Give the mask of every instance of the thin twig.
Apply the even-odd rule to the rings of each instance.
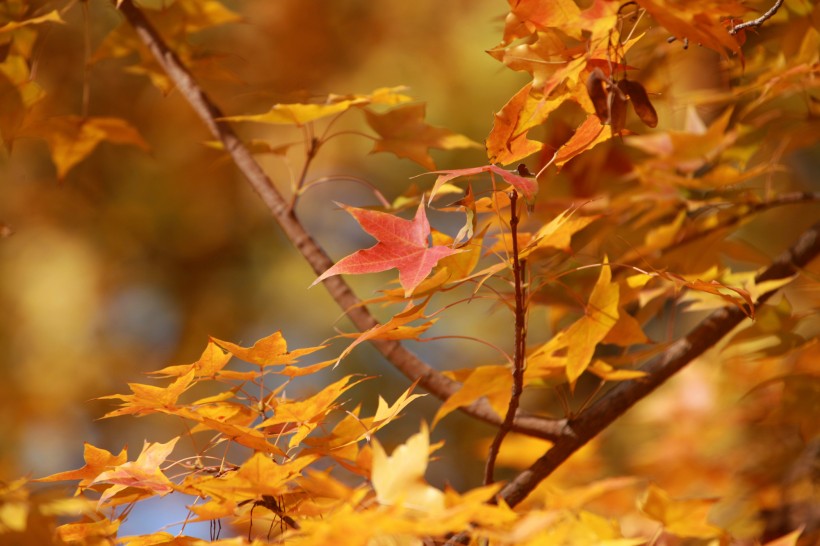
[[[304,228],[290,207],[288,202],[279,192],[229,124],[221,119],[224,115],[199,85],[175,53],[167,45],[144,14],[129,0],[119,2],[112,0],[163,69],[208,128],[212,135],[220,141],[248,182],[266,205],[289,239],[318,275],[332,267],[333,262]],[[395,340],[371,339],[370,343],[394,366],[411,381],[418,381],[421,387],[442,400],[446,400],[460,388],[460,384],[452,380],[430,366]],[[345,312],[358,330],[365,331],[379,324],[340,275],[333,276],[322,281],[330,295]],[[516,417],[513,430],[535,437],[553,439],[561,435],[565,421],[522,414]],[[501,420],[486,400],[482,399],[460,409],[475,418],[497,426],[501,424]]]
[[[530,467],[502,488],[494,502],[499,498],[511,506],[517,505],[542,481],[563,463],[566,459],[607,427],[636,403],[645,397],[688,364],[722,339],[747,317],[741,309],[733,306],[727,306],[712,313],[685,337],[673,343],[661,354],[639,368],[648,374],[643,378],[620,383],[582,414],[568,422],[565,436],[554,443],[552,447]],[[804,232],[793,246],[784,252],[765,270],[755,277],[755,282],[759,285],[766,281],[789,278],[794,275],[820,254],[820,221]],[[775,293],[776,289],[765,293],[758,298],[757,305],[764,303]]]
[[[524,269],[520,260],[517,233],[517,227],[520,219],[517,213],[517,192],[513,189],[510,193],[510,231],[512,242],[512,265],[514,282],[515,314],[515,339],[512,376],[513,380],[511,396],[506,415],[491,444],[485,468],[484,481],[485,486],[493,483],[495,464],[502,441],[512,428],[523,390],[525,349],[526,349],[526,295],[523,281]]]
[[[767,20],[774,16],[783,3],[783,0],[776,0],[775,4],[766,12],[761,16],[753,20],[736,25],[728,32],[734,36],[737,32],[746,28],[757,27],[763,24]]]

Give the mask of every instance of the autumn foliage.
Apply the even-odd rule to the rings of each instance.
[[[392,81],[366,93],[306,94],[302,100],[271,102],[263,112],[223,111],[214,96],[242,95],[241,81],[219,57],[194,47],[226,26],[255,23],[242,17],[243,1],[99,2],[115,25],[100,31],[87,2],[12,0],[0,5],[0,126],[4,161],[12,162],[20,142],[40,141],[53,170],[53,185],[71,185],[74,169],[97,161],[100,144],[112,143],[150,155],[156,144],[130,120],[96,110],[88,76],[67,105],[51,98],[48,82],[38,82],[39,45],[53,26],[72,24],[79,3],[85,14],[82,32],[103,38],[85,45],[89,74],[97,63],[117,62],[123,72],[147,79],[165,95],[183,98],[210,135],[175,131],[174,140],[202,142],[216,165],[228,165],[259,197],[242,205],[266,210],[292,244],[286,260],[305,260],[315,274],[286,287],[290,291],[326,291],[346,316],[334,336],[314,346],[298,346],[277,329],[254,341],[203,339],[201,356],[186,364],[164,365],[116,393],[98,396],[121,426],[147,416],[172,421],[181,433],[148,435],[141,448],[84,443],[82,467],[45,476],[10,478],[0,486],[0,543],[169,545],[224,544],[476,545],[815,544],[820,538],[820,410],[818,262],[820,235],[817,176],[820,104],[820,7],[807,1],[497,0],[499,36],[487,37],[490,56],[526,82],[487,115],[484,143],[426,121],[426,105]],[[372,154],[389,154],[420,166],[398,193],[352,174],[314,175],[316,159],[337,139],[365,139]],[[331,260],[299,205],[328,183],[356,182],[370,201],[324,203],[335,220],[349,217],[370,242]],[[151,532],[130,535],[119,530],[147,500],[181,498],[188,516]],[[367,343],[380,353],[380,365],[403,375],[396,397],[374,394],[399,375],[355,373],[348,363]],[[408,348],[466,342],[480,348],[441,367]],[[471,445],[447,451],[456,412],[471,423]],[[473,474],[463,488],[429,476],[432,467],[469,469]],[[350,277],[383,273],[377,293],[357,296]],[[271,180],[265,158],[295,162],[290,181]],[[411,423],[412,434],[388,441],[385,429],[398,420]],[[207,522],[208,537],[188,535],[189,525]],[[691,57],[704,74],[672,66]],[[437,402],[427,416],[415,408],[430,399]],[[1,246],[11,240],[12,227],[3,226]]]

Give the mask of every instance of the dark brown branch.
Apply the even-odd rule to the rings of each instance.
[[[518,504],[544,479],[563,463],[567,458],[608,426],[636,403],[645,397],[697,357],[713,346],[745,319],[746,315],[738,307],[726,307],[712,313],[685,337],[675,342],[662,354],[646,363],[642,368],[648,375],[640,380],[627,381],[619,384],[581,415],[567,423],[566,434],[529,468],[521,473],[500,491],[499,497],[511,506]],[[765,270],[754,278],[758,284],[768,280],[784,279],[794,275],[820,254],[820,221],[803,233],[794,245],[782,254]],[[756,303],[761,304],[770,298],[777,290],[773,290],[763,294]]]
[[[674,241],[667,246],[654,251],[656,257],[664,256],[686,245],[697,241],[716,232],[733,227],[756,214],[781,206],[799,204],[815,203],[820,201],[820,193],[804,192],[790,192],[762,202],[752,203],[735,203],[734,205],[743,207],[747,209],[744,213],[731,216],[705,229],[684,234],[681,238]],[[650,257],[650,253],[636,255],[628,260],[621,260],[620,264],[637,264]],[[689,216],[694,217],[702,212],[714,209],[718,206],[710,203],[690,212]],[[658,223],[664,223],[665,219],[659,219]],[[668,215],[673,217],[675,213]]]
[[[316,273],[321,274],[334,264],[324,251],[306,231],[283,196],[279,192],[228,123],[221,120],[223,114],[202,89],[178,57],[167,45],[144,14],[129,0],[113,1],[183,96],[187,100],[215,138],[219,139],[245,178],[266,205],[289,239]],[[445,401],[461,386],[431,367],[395,340],[370,340],[375,348],[402,373],[412,381],[418,380],[423,389]],[[330,295],[345,312],[357,329],[364,331],[378,325],[377,321],[341,277],[335,276],[322,281]],[[512,430],[536,437],[551,439],[561,435],[563,422],[530,415],[518,415]],[[494,425],[501,425],[501,419],[483,399],[461,409],[471,416]]]
[[[728,32],[733,35],[737,33],[737,32],[746,28],[757,27],[763,24],[767,20],[774,16],[783,3],[783,0],[776,0],[775,4],[766,12],[761,16],[753,20],[736,25]]]
[[[494,482],[494,474],[495,464],[503,439],[512,429],[523,391],[526,348],[526,294],[523,281],[524,270],[522,262],[519,257],[518,233],[517,229],[520,219],[517,213],[517,193],[514,189],[510,194],[510,228],[512,243],[512,264],[514,283],[515,312],[514,333],[515,341],[513,361],[511,397],[506,415],[491,444],[485,469],[484,484],[488,485]]]

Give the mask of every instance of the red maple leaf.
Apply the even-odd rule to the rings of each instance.
[[[424,207],[421,203],[413,220],[406,220],[391,214],[341,205],[346,211],[352,215],[364,230],[378,240],[377,244],[367,249],[360,250],[342,259],[316,279],[312,286],[331,276],[339,274],[352,274],[373,273],[395,268],[399,270],[399,281],[405,291],[406,298],[427,276],[440,259],[461,251],[444,246],[428,246],[431,231]]]

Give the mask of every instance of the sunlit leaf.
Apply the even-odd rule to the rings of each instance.
[[[53,160],[57,168],[57,175],[61,180],[76,165],[89,156],[100,143],[105,142],[137,146],[146,151],[150,148],[134,127],[123,119],[107,117],[97,117],[64,116],[53,117],[41,122],[27,126],[20,132],[26,136],[38,137],[46,141],[51,151]]]
[[[371,480],[378,502],[387,505],[397,504],[423,512],[430,513],[440,512],[444,507],[444,493],[427,484],[424,477],[427,467],[430,451],[429,434],[426,424],[422,423],[421,431],[413,435],[403,444],[397,447],[389,457],[378,441],[373,439],[373,462]]]
[[[145,442],[143,449],[136,461],[123,463],[110,470],[100,473],[91,484],[106,483],[113,485],[104,491],[99,500],[100,505],[104,504],[106,500],[128,487],[140,488],[154,494],[165,495],[173,491],[173,485],[159,467],[170,454],[179,438],[177,437],[163,444]]]
[[[310,286],[315,285],[328,277],[339,274],[359,274],[379,272],[394,268],[399,269],[399,279],[407,297],[427,276],[439,260],[460,251],[441,246],[429,246],[430,228],[425,211],[424,205],[420,204],[413,220],[406,220],[391,214],[352,207],[342,207],[352,215],[363,229],[379,241],[376,245],[367,249],[358,251],[340,260],[316,279]]]
[[[88,443],[84,443],[84,456],[85,464],[82,468],[75,470],[56,473],[46,477],[35,480],[46,482],[68,480],[80,480],[75,495],[77,495],[84,489],[88,488],[101,473],[113,467],[117,467],[127,462],[127,453],[125,448],[116,456],[106,450],[94,446]]]
[[[436,169],[435,164],[428,151],[431,147],[446,150],[481,147],[479,144],[464,136],[443,128],[434,127],[425,123],[425,104],[419,103],[395,108],[385,113],[376,113],[366,108],[365,113],[368,124],[379,136],[370,153],[390,152],[401,158],[407,158],[430,170]]]
[[[719,537],[723,533],[719,528],[707,523],[707,514],[716,501],[715,499],[701,499],[679,500],[673,499],[664,491],[655,485],[651,483],[639,501],[639,508],[651,518],[663,524],[667,532],[683,537],[693,537],[705,539]]]
[[[303,356],[321,350],[324,346],[306,348],[289,351],[287,347],[287,343],[280,331],[276,331],[272,334],[255,342],[253,346],[248,348],[242,347],[232,343],[211,337],[212,342],[220,346],[239,359],[262,367],[291,365],[295,363]]]

